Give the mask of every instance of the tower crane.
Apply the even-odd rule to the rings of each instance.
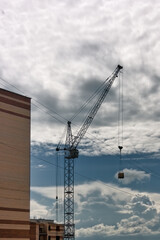
[[[123,67],[119,65],[118,65],[111,75],[106,79],[105,84],[95,104],[93,105],[76,136],[73,136],[72,133],[71,125],[71,121],[67,121],[67,131],[65,143],[65,147],[62,149],[60,149],[59,145],[56,149],[57,151],[62,150],[64,150],[64,238],[68,240],[74,240],[75,238],[75,234],[74,213],[74,158],[78,158],[79,152],[77,148],[80,142],[84,136],[92,122],[99,109],[110,89],[115,79],[118,75],[120,71]]]

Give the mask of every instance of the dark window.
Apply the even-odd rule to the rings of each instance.
[[[56,231],[60,231],[60,226],[56,226]]]
[[[44,236],[39,236],[39,240],[44,240]]]
[[[60,236],[56,236],[56,240],[60,240]]]
[[[48,236],[48,240],[51,240],[51,238],[52,237]]]

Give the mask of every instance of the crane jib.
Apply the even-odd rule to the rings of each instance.
[[[109,91],[116,77],[118,77],[119,70],[120,71],[123,67],[119,65],[118,65],[114,72],[111,75],[108,79],[108,80],[105,85],[103,90],[94,106],[91,109],[87,117],[81,127],[76,137],[73,138],[72,144],[72,148],[77,148],[77,147],[81,140],[84,136],[89,127],[93,120],[100,107]]]

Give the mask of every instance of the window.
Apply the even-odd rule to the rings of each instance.
[[[56,236],[56,240],[60,240],[60,236]]]
[[[60,231],[60,226],[56,226],[56,231]]]
[[[39,236],[39,240],[44,240],[44,236]]]

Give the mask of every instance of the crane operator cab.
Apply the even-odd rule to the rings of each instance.
[[[65,149],[65,158],[68,159],[73,159],[78,158],[79,151],[75,148],[68,148],[70,149]]]

